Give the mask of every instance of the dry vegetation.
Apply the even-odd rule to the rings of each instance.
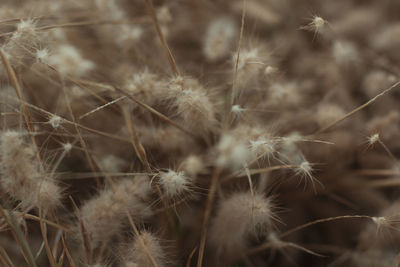
[[[400,2],[396,0],[233,0],[229,1],[89,0],[0,0],[0,266],[54,267],[69,266],[103,267],[220,266],[322,266],[397,267],[400,261],[400,119],[398,78],[400,74]]]

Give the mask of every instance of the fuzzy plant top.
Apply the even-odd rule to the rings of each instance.
[[[306,0],[180,0],[0,0],[0,267],[168,267],[267,266],[394,267],[400,265],[400,92],[400,0],[340,0],[328,1]]]

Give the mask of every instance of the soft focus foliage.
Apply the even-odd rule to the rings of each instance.
[[[117,267],[176,266],[377,266],[381,267],[396,266],[400,261],[400,162],[400,93],[397,84],[400,74],[400,2],[396,0],[220,0],[216,1],[136,0],[2,0],[0,11],[0,266],[58,267],[65,266]]]

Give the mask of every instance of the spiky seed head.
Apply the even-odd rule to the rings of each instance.
[[[312,178],[312,174],[313,170],[311,163],[305,160],[304,161],[300,163],[296,169],[296,174],[301,175],[299,176],[305,177]]]
[[[318,16],[314,16],[312,23],[315,27],[316,30],[318,31],[322,30],[324,26],[325,26],[327,22],[322,18]]]
[[[274,215],[273,210],[273,205],[270,199],[258,193],[254,194],[250,192],[240,192],[233,194],[227,198],[222,200],[218,206],[216,214],[211,223],[209,235],[209,239],[211,243],[217,250],[217,254],[221,254],[218,256],[231,257],[240,252],[247,247],[247,239],[250,235],[257,236],[260,234],[264,234],[272,227]]]
[[[159,182],[164,190],[167,196],[172,197],[178,196],[183,193],[190,190],[189,185],[190,187],[190,179],[183,173],[185,172],[176,172],[172,170],[167,170],[169,171],[160,173],[159,178]]]
[[[268,157],[273,155],[275,151],[275,146],[276,142],[274,140],[263,137],[260,136],[257,140],[253,141],[252,139],[250,142],[250,148],[252,152],[255,156],[260,156],[262,155]]]
[[[119,234],[123,227],[127,222],[127,212],[133,216],[137,222],[152,216],[152,211],[147,201],[149,200],[151,189],[149,177],[142,175],[132,178],[121,180],[111,188],[104,189],[99,194],[82,205],[80,213],[82,217],[82,221],[85,226],[92,248],[97,248],[102,244],[106,244],[114,237]]]
[[[17,25],[17,29],[13,34],[11,38],[16,42],[23,42],[23,40],[27,41],[31,40],[30,41],[34,42],[37,35],[36,22],[32,19],[29,19],[25,20],[21,20]]]
[[[160,267],[166,266],[166,255],[159,239],[154,234],[147,231],[143,231],[140,236],[135,238],[135,239],[123,256],[126,260],[126,264],[124,266],[134,267],[138,266],[145,267],[151,267],[155,266],[154,263]],[[153,258],[150,261],[149,255]],[[142,242],[138,239],[141,238]]]
[[[61,117],[57,115],[54,115],[50,118],[49,123],[54,129],[56,129],[60,126],[62,122],[62,118]]]
[[[324,31],[328,22],[321,17],[316,15],[311,19],[311,22],[307,25],[300,28],[302,29],[314,32],[315,34],[315,35]]]
[[[201,135],[214,130],[217,122],[216,117],[216,109],[214,104],[208,94],[206,89],[195,79],[188,77],[176,77],[169,82],[166,98],[171,102],[171,108],[175,109],[177,113],[187,128],[193,132]]]

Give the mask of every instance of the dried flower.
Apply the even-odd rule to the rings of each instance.
[[[209,235],[210,242],[217,250],[217,254],[225,261],[229,261],[229,258],[242,251],[248,244],[247,239],[250,235],[265,234],[272,225],[274,216],[273,207],[271,200],[258,193],[253,195],[249,192],[243,192],[241,193],[234,193],[228,198],[220,202],[215,218],[213,220]]]
[[[151,216],[152,212],[148,203],[144,202],[148,199],[151,190],[148,176],[137,176],[132,179],[126,179],[121,181],[115,185],[115,189],[107,189],[101,192],[95,197],[86,202],[82,207],[80,212],[83,223],[87,231],[87,235],[89,236],[92,248],[96,248],[103,244],[107,244],[113,236],[118,235],[122,229],[122,226],[127,223],[127,212],[129,212],[134,219],[140,221]]]
[[[167,172],[161,172],[159,176],[159,182],[168,197],[175,197],[180,195],[190,190],[190,182],[189,178],[185,176],[184,172],[176,172],[172,170],[168,170]]]

